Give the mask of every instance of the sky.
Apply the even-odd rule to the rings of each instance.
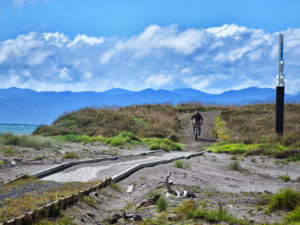
[[[113,88],[120,88],[139,91],[146,88],[171,90],[181,88],[192,88],[210,93],[221,93],[228,90],[236,90],[250,87],[275,88],[278,71],[278,36],[281,31],[284,35],[284,49],[286,92],[290,94],[297,94],[300,90],[300,0],[290,0],[283,1],[275,0],[160,0],[48,0],[0,0],[0,88],[16,87],[33,89],[37,91],[103,91]]]

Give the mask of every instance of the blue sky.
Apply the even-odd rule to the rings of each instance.
[[[300,1],[292,0],[283,1],[275,0],[243,0],[212,0],[208,1],[194,0],[112,0],[108,1],[94,0],[0,0],[0,88],[7,88],[13,86],[38,90],[103,91],[112,88],[123,88],[133,90],[140,90],[146,88],[161,89],[171,89],[189,87],[212,93],[219,93],[227,90],[244,88],[252,86],[265,87],[274,87],[276,83],[278,48],[278,33],[283,32],[285,36],[285,55],[286,93],[295,94],[300,91]]]

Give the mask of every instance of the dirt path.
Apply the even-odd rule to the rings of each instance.
[[[197,141],[194,141],[192,126],[190,123],[190,120],[191,114],[185,115],[182,118],[184,121],[185,126],[183,134],[184,138],[184,141],[186,145],[186,150],[189,151],[199,151],[204,147],[206,147],[217,140],[213,134],[212,135],[212,131],[214,127],[214,118],[218,116],[221,113],[218,111],[212,111],[208,112],[205,112],[201,113],[203,117],[204,122],[202,126],[201,127],[201,135]]]

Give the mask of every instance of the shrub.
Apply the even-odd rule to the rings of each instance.
[[[166,211],[168,207],[168,201],[164,195],[161,195],[157,201],[156,206],[158,211],[163,212],[161,211]]]
[[[176,160],[174,163],[174,167],[179,168],[186,169],[190,168],[190,164],[187,162],[185,162],[185,163],[180,160]]]
[[[97,203],[96,202],[92,197],[88,196],[84,196],[82,200],[83,202],[92,207],[96,208],[97,207]]]
[[[0,136],[0,143],[5,145],[9,145],[25,147],[29,147],[37,149],[44,148],[54,147],[54,145],[51,140],[50,138],[38,136],[22,135],[21,136],[12,134],[3,134],[1,135]]]
[[[281,210],[286,210],[290,211],[296,208],[296,206],[300,204],[300,192],[297,192],[289,188],[283,190],[282,189],[277,193],[273,195],[269,204],[268,207],[270,211]]]
[[[124,146],[136,144],[141,144],[141,140],[138,138],[133,134],[132,133],[123,131],[116,136],[111,138],[107,138],[105,141],[105,143],[113,146]]]
[[[197,205],[195,201],[191,200],[183,200],[174,210],[174,211],[181,219],[184,218],[188,217],[188,216],[191,211],[195,211],[197,209]]]
[[[78,154],[75,152],[68,152],[64,154],[63,157],[65,159],[79,159],[80,158]]]
[[[178,143],[172,141],[168,139],[158,138],[142,138],[141,141],[147,144],[148,144],[150,150],[154,150],[161,149],[165,151],[178,150],[183,150],[185,146],[185,145]]]
[[[111,183],[110,186],[115,190],[118,192],[122,193],[123,191],[121,186],[116,183]]]
[[[298,205],[294,210],[288,213],[285,217],[285,221],[289,223],[294,222],[300,222],[300,205]]]
[[[291,180],[290,176],[287,174],[285,175],[279,175],[279,179],[283,180],[283,181],[287,182]]]
[[[242,168],[241,167],[238,161],[233,161],[235,162],[231,162],[229,165],[229,168],[230,170],[241,171]]]

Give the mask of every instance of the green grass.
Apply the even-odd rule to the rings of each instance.
[[[285,182],[291,181],[291,179],[289,175],[287,174],[283,175],[279,175],[278,177],[280,177],[278,178],[284,181]]]
[[[96,202],[92,197],[88,196],[84,196],[81,201],[94,208],[97,208],[97,203]]]
[[[179,168],[186,169],[190,168],[190,164],[187,162],[185,162],[185,163],[180,160],[176,160],[174,163],[174,167]]]
[[[300,205],[298,205],[294,210],[288,213],[285,217],[284,221],[288,223],[299,222],[300,222]]]
[[[33,134],[40,134],[52,136],[71,134],[78,134],[98,137],[96,136],[112,137],[116,136],[123,131],[130,132],[136,136],[149,138],[154,137],[163,138],[167,138],[174,141],[178,141],[181,137],[180,132],[183,127],[183,123],[179,118],[179,113],[173,106],[165,104],[158,104],[154,105],[147,104],[149,105],[134,105],[113,110],[92,108],[86,108],[78,110],[78,111],[65,114],[60,117],[49,126],[40,126]]]
[[[116,191],[120,193],[124,192],[123,191],[122,187],[118,184],[116,183],[111,183],[110,186]]]
[[[21,136],[12,134],[1,134],[0,137],[0,144],[5,145],[17,146],[24,147],[29,147],[37,149],[46,148],[56,147],[57,145],[51,138],[38,136],[22,135]]]
[[[231,162],[228,167],[230,170],[241,171],[242,171],[242,169],[238,161],[233,161],[235,162]]]
[[[78,159],[81,157],[75,152],[68,152],[63,155],[63,159]]]
[[[5,166],[5,162],[1,160],[0,161],[0,169],[4,164]]]
[[[141,140],[133,134],[129,132],[124,131],[115,136],[116,137],[107,138],[104,142],[109,145],[114,146],[120,147],[123,146],[127,147],[128,146],[138,145],[142,144]]]
[[[157,209],[159,212],[166,211],[168,207],[168,202],[167,198],[163,195],[161,195],[157,201],[156,204]]]
[[[300,192],[289,188],[285,188],[287,189],[282,189],[277,193],[273,195],[268,206],[269,211],[284,210],[290,211],[293,210],[298,206],[300,205]]]
[[[237,143],[219,142],[220,143],[215,143],[209,147],[207,148],[209,149],[213,152],[220,153],[239,154],[241,154],[246,153],[250,151],[254,151],[260,149],[262,146],[262,144],[249,144]]]
[[[191,200],[185,200],[173,210],[178,215],[180,220],[187,219],[192,219],[196,221],[200,219],[204,219],[208,222],[213,223],[218,223],[223,221],[232,224],[249,224],[251,223],[247,220],[241,220],[234,217],[227,213],[227,211],[223,209],[222,205],[223,204],[219,203],[219,208],[215,210],[199,207],[198,208],[198,204],[195,201]]]
[[[69,134],[65,135],[60,135],[54,136],[54,139],[63,141],[74,142],[92,143],[95,142],[102,142],[106,139],[104,137],[100,136],[95,137],[91,137],[87,135],[77,134]]]
[[[168,139],[158,138],[142,138],[141,141],[146,144],[148,145],[150,150],[156,150],[161,149],[165,151],[179,150],[183,150],[185,146],[184,144],[177,143]]]

